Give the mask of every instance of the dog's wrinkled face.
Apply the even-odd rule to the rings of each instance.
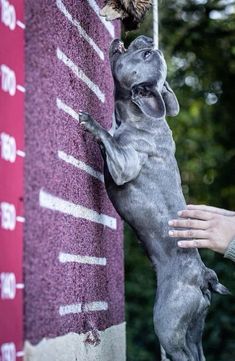
[[[130,90],[138,84],[147,84],[156,86],[159,91],[161,91],[167,75],[167,67],[163,55],[160,50],[153,50],[153,44],[152,39],[144,36],[140,36],[131,43],[127,50],[124,48],[123,43],[119,40],[114,40],[110,48],[110,62],[114,80],[119,83],[121,87]]]
[[[110,49],[110,60],[111,68],[115,84],[116,94],[115,92],[116,99],[124,99],[129,100],[137,106],[140,113],[152,118],[158,119],[162,118],[166,115],[174,116],[178,114],[179,110],[179,105],[176,96],[166,81],[167,71],[166,63],[163,55],[161,51],[153,49],[153,43],[152,39],[144,36],[138,36],[130,45],[126,51],[123,44],[118,38],[112,42]]]

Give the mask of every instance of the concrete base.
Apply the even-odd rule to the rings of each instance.
[[[109,328],[104,331],[89,332],[85,334],[70,333],[62,336],[51,339],[44,339],[35,346],[27,341],[25,342],[24,357],[24,361],[111,361],[126,361],[125,323],[122,324],[116,325]]]

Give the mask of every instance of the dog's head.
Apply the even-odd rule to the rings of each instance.
[[[110,49],[110,60],[111,68],[117,91],[121,93],[120,95],[129,96],[134,104],[136,104],[140,111],[146,115],[157,119],[162,118],[166,115],[176,116],[179,111],[179,107],[177,99],[174,93],[166,81],[167,71],[166,63],[162,51],[153,49],[153,43],[152,39],[144,36],[139,36],[129,45],[128,49],[125,49],[123,43],[117,39],[112,42]]]

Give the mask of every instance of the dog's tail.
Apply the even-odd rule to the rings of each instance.
[[[228,295],[232,293],[224,286],[220,283],[216,274],[213,270],[207,268],[205,274],[205,280],[207,284],[209,289],[213,292],[215,292],[224,295]]]

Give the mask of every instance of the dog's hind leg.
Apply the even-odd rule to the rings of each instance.
[[[162,361],[167,361],[166,355],[168,355],[171,361],[196,361],[187,345],[186,340],[186,334],[187,330],[186,327],[180,327],[179,329],[178,321],[172,318],[172,322],[167,322],[159,317],[155,318],[155,323],[154,321],[155,330],[161,344],[165,351],[161,353]]]
[[[162,346],[160,345],[161,359],[161,361],[170,361],[167,357],[166,352]]]
[[[205,357],[203,352],[202,343],[202,337],[204,328],[205,320],[210,304],[211,295],[209,290],[205,290],[201,295],[201,299],[200,302],[199,307],[189,326],[186,337],[188,346],[191,350],[192,352],[195,356],[195,360],[198,361],[205,361]]]
[[[179,350],[175,352],[174,353],[171,357],[171,360],[174,361],[195,361],[194,357],[190,354],[188,352],[186,349],[181,349],[183,350]]]
[[[188,333],[186,337],[187,341],[187,345],[191,352],[194,356],[194,360],[197,361],[205,361],[205,358],[202,345],[202,338],[201,340],[202,331],[204,327],[204,319],[202,323],[199,319],[197,322],[198,326],[197,324],[195,327],[194,333],[197,330],[199,330],[200,334],[198,334],[196,338],[195,338],[190,335],[189,337]]]
[[[195,352],[197,356],[197,348],[196,351],[188,346],[187,339],[187,332],[198,311],[199,310],[202,296],[201,292],[195,287],[178,283],[176,288],[169,288],[166,298],[166,292],[158,293],[154,309],[154,325],[155,331],[159,339],[160,343],[164,348],[171,361],[200,361],[195,356]],[[183,296],[187,294],[187,297]]]

